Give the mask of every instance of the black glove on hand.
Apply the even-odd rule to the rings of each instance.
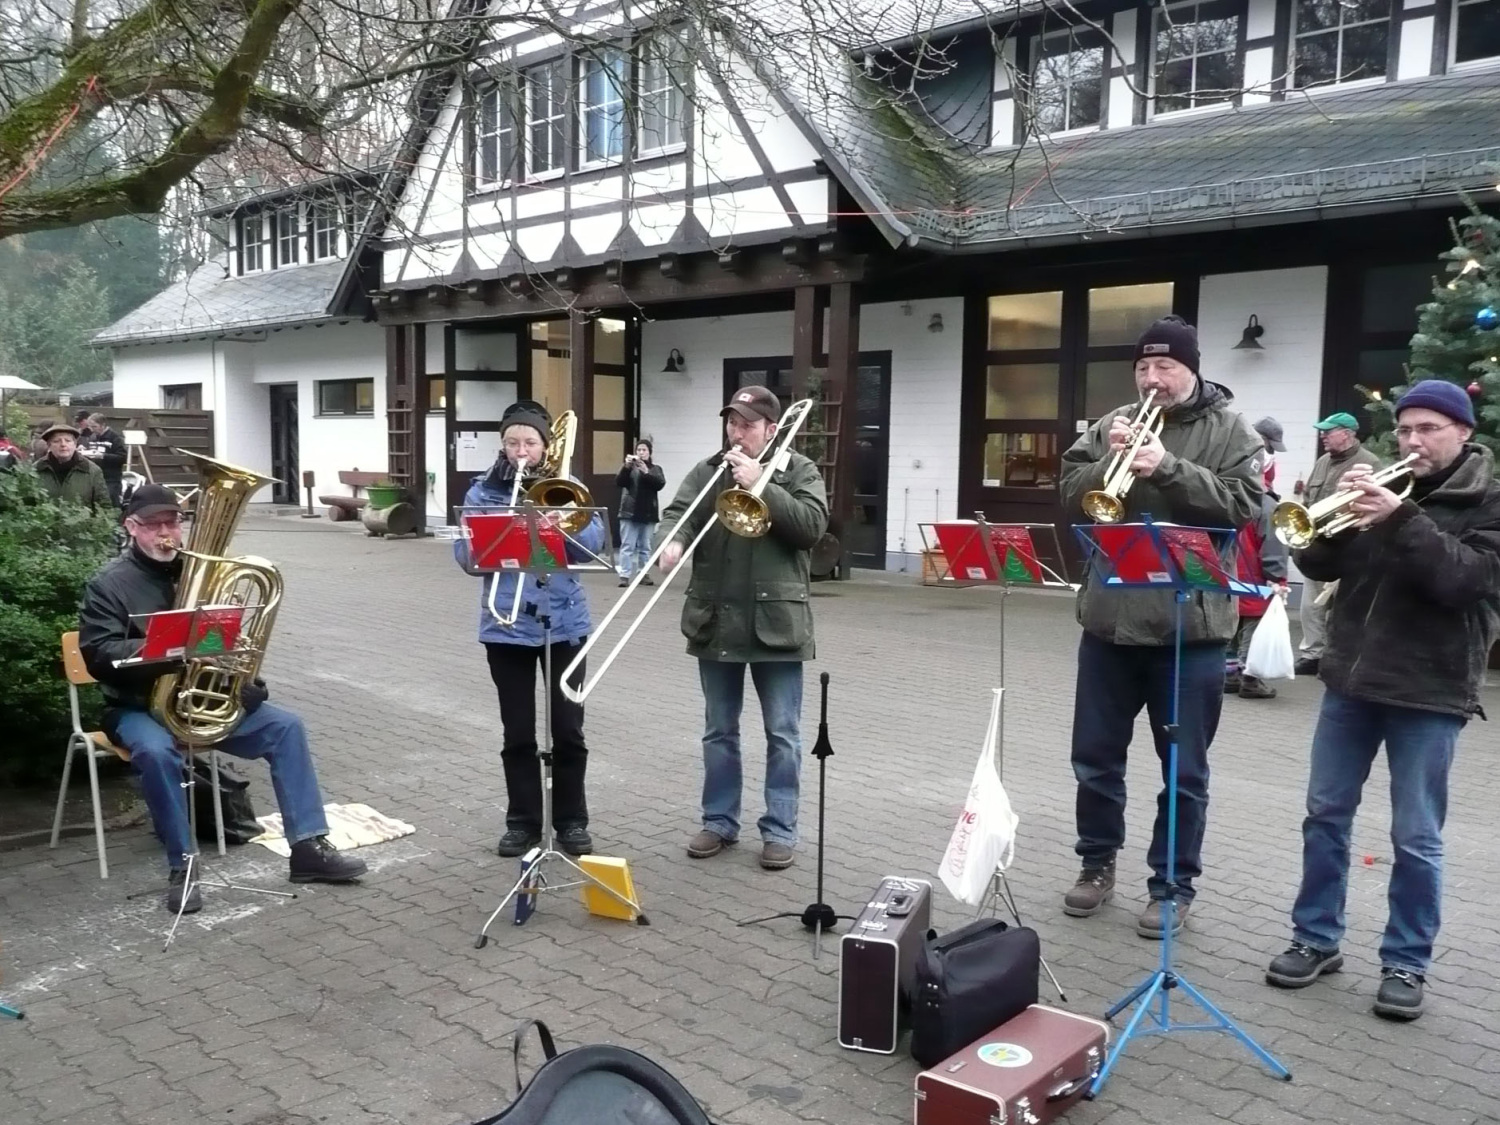
[[[269,698],[269,693],[263,681],[258,680],[244,686],[240,692],[240,701],[247,715],[253,713]]]

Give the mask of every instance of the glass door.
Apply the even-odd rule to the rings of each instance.
[[[456,522],[456,513],[475,477],[485,474],[500,456],[500,422],[505,409],[522,397],[523,376],[520,365],[518,329],[459,329],[454,331],[454,370],[450,373],[442,396],[438,399],[446,416],[447,454],[447,499],[450,522]]]

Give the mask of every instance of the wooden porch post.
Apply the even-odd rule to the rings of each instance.
[[[424,382],[422,373],[425,362],[425,324],[393,325],[386,329],[386,362],[387,474],[392,483],[402,487],[413,505],[417,534],[426,534],[426,460]]]
[[[811,375],[822,347],[822,328],[817,286],[798,286],[794,292],[793,353],[792,389],[794,401],[806,397]],[[783,408],[790,404],[783,403]]]
[[[593,473],[594,391],[594,324],[576,309],[569,313],[571,396],[572,407],[578,417],[577,440],[571,470],[575,477],[586,481]]]
[[[833,479],[828,481],[831,521],[840,539],[839,577],[848,578],[851,558],[850,539],[854,516],[854,489],[859,351],[859,305],[851,283],[839,283],[830,285],[828,366],[826,380],[826,402],[839,404],[830,419],[825,407],[825,424],[834,442]]]

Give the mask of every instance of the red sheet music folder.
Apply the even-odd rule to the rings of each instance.
[[[147,619],[145,639],[138,660],[142,662],[172,661],[217,655],[231,651],[239,639],[246,608],[236,606],[206,606],[195,609],[171,610],[150,615]]]
[[[564,535],[558,528],[538,525],[538,536],[542,549],[533,557],[530,529],[526,519],[509,512],[464,512],[459,518],[467,531],[471,557],[476,568],[481,570],[562,569],[566,566]]]
[[[1179,580],[1164,564],[1162,554],[1149,531],[1140,525],[1109,526],[1100,524],[1091,530],[1095,540],[1114,568],[1113,579],[1122,584],[1175,586]],[[1209,533],[1199,528],[1184,528],[1158,523],[1153,525],[1172,564],[1188,586],[1228,589],[1234,578],[1221,559]]]
[[[951,575],[961,581],[1004,581],[1011,584],[1043,584],[1043,573],[1029,528],[999,524],[988,524],[993,553],[987,550],[978,524],[970,519],[937,523],[933,525]],[[997,562],[1001,572],[996,572]]]

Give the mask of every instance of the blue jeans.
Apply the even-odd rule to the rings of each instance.
[[[627,578],[644,565],[650,554],[652,540],[656,524],[627,520],[620,520],[620,543],[617,558],[617,572],[623,578]]]
[[[1376,753],[1385,743],[1391,783],[1393,864],[1388,887],[1388,922],[1380,947],[1382,966],[1425,975],[1440,925],[1443,844],[1441,834],[1447,812],[1448,778],[1458,736],[1466,721],[1456,716],[1352,699],[1326,688],[1312,746],[1304,836],[1302,884],[1292,913],[1295,940],[1322,951],[1336,950],[1344,934],[1351,827]]]
[[[803,664],[795,661],[769,661],[748,663],[761,708],[767,741],[765,792],[766,814],[757,822],[763,841],[796,845],[801,747],[799,728],[802,702]],[[746,663],[700,660],[700,676],[705,698],[703,826],[729,842],[739,836],[742,786],[742,762],[740,748],[740,720]]]
[[[1125,839],[1126,761],[1137,715],[1146,708],[1165,783],[1171,742],[1166,732],[1173,712],[1174,646],[1131,646],[1112,644],[1085,632],[1080,640],[1071,757],[1078,784],[1076,802],[1077,852],[1086,866],[1111,863]],[[1201,874],[1201,846],[1206,824],[1209,778],[1208,749],[1214,739],[1222,708],[1226,648],[1220,643],[1183,644],[1179,703],[1177,824],[1175,870],[1179,901],[1190,902],[1194,896],[1193,880]],[[1159,792],[1154,829],[1146,859],[1153,872],[1146,885],[1152,899],[1164,898],[1167,886],[1167,788]]]
[[[287,841],[293,843],[327,834],[328,830],[304,726],[298,715],[265,702],[243,720],[233,734],[214,748],[241,759],[264,759],[268,762]],[[193,844],[184,788],[184,759],[169,732],[145,711],[120,711],[116,725],[120,743],[131,752],[131,764],[141,778],[143,793],[157,831],[166,844],[169,868],[180,869]]]

